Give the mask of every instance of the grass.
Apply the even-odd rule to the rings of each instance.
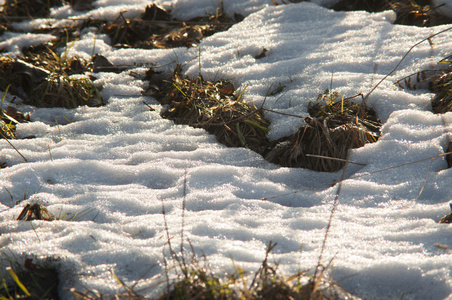
[[[121,15],[113,22],[101,22],[98,32],[107,34],[111,38],[112,44],[116,47],[123,47],[144,48],[148,49],[157,48],[164,49],[178,47],[193,47],[198,45],[202,39],[217,32],[226,30],[237,21],[228,17],[224,13],[221,5],[213,15],[206,17],[198,17],[184,22],[176,20],[171,16],[171,10],[153,4],[147,6],[140,18],[130,20],[126,19]]]
[[[163,110],[162,117],[173,120],[178,124],[186,124],[198,128],[202,128],[215,135],[219,142],[229,147],[246,147],[260,153],[264,153],[269,144],[266,135],[270,123],[264,118],[261,110],[243,99],[243,91],[239,92],[235,89],[234,84],[226,80],[208,81],[200,75],[194,79],[183,76],[181,66],[177,65],[169,79],[163,82],[159,90],[155,92],[156,96],[162,104],[167,105],[167,109]],[[152,78],[149,83],[151,87],[155,85]]]
[[[5,57],[1,58],[0,63],[0,89],[4,89],[10,84],[10,93],[22,98],[25,104],[29,104],[38,107],[57,107],[74,108],[81,105],[98,106],[103,103],[96,88],[93,83],[88,77],[74,76],[72,75],[85,71],[87,63],[83,60],[77,57],[67,57],[67,50],[60,56],[56,54],[50,49],[45,53],[27,56],[22,59]]]
[[[42,204],[36,203],[32,203],[30,204],[26,204],[25,206],[17,218],[17,220],[22,221],[42,220],[51,221],[56,220],[55,216],[50,213]]]
[[[307,272],[300,272],[290,277],[286,277],[278,271],[278,265],[269,263],[269,257],[272,250],[276,247],[276,243],[269,242],[268,246],[266,250],[265,257],[260,266],[253,276],[248,276],[242,268],[235,266],[235,272],[224,279],[214,275],[205,262],[204,266],[200,266],[199,262],[193,257],[189,265],[179,262],[182,272],[182,278],[168,285],[167,291],[157,298],[158,300],[169,299],[251,299],[255,300],[260,299],[298,299],[302,300],[315,299],[338,299],[337,295],[340,293],[348,294],[336,284],[321,276],[315,278],[307,274]]]
[[[309,106],[310,117],[305,118],[306,125],[301,127],[295,134],[280,139],[274,142],[269,141],[266,136],[270,122],[265,119],[262,108],[257,108],[253,104],[243,100],[243,92],[236,91],[233,84],[225,80],[212,81],[206,80],[200,75],[195,78],[183,77],[181,65],[177,65],[169,79],[162,81],[160,77],[148,76],[149,84],[149,89],[154,89],[153,95],[163,104],[167,106],[161,115],[179,124],[184,124],[204,129],[215,135],[219,142],[229,147],[246,147],[260,154],[268,161],[286,167],[298,167],[307,168],[317,171],[336,172],[344,166],[349,149],[361,147],[368,143],[375,142],[379,136],[379,130],[382,124],[372,109],[367,109],[366,104],[360,105],[354,103],[348,98],[340,98],[338,93],[327,90],[317,98],[316,103]]]
[[[17,121],[6,113],[3,109],[3,105],[6,95],[7,94],[10,87],[10,85],[8,85],[5,90],[2,96],[2,98],[0,104],[0,133],[3,138],[7,139],[11,139],[16,137],[15,134],[15,124],[17,124]]]
[[[451,18],[441,15],[438,11],[432,0],[350,0],[341,0],[332,6],[333,9],[338,10],[354,11],[359,10],[365,10],[371,12],[377,12],[392,9],[396,14],[396,18],[395,23],[398,24],[420,26],[420,27],[433,26],[451,23]]]
[[[26,122],[30,120],[29,116],[27,115],[24,116],[22,113],[18,112],[16,108],[12,106],[8,106],[6,111],[3,110],[3,105],[7,92],[9,91],[10,85],[8,85],[5,90],[2,97],[0,104],[0,134],[1,138],[5,139],[8,144],[22,157],[25,162],[27,162],[27,160],[9,140],[10,139],[16,139],[15,129],[16,131],[16,126],[19,122]],[[0,168],[7,166],[6,162],[0,162]]]
[[[347,164],[347,153],[349,149],[373,142],[378,138],[381,124],[372,110],[357,104],[331,90],[326,90],[309,108],[310,117],[306,117],[306,125],[300,128],[297,133],[273,145],[266,140],[269,123],[264,117],[262,110],[243,100],[244,91],[238,92],[232,83],[226,80],[210,81],[200,76],[193,78],[184,77],[179,66],[174,71],[171,78],[166,81],[162,90],[156,90],[162,102],[169,107],[163,114],[177,123],[203,128],[216,135],[218,140],[226,145],[234,147],[247,147],[266,156],[271,161],[292,167],[305,167],[320,171],[337,171]],[[269,257],[276,244],[270,242],[260,267],[254,276],[249,276],[241,267],[236,267],[234,273],[222,278],[212,272],[204,256],[202,262],[193,254],[190,258],[184,257],[184,251],[176,255],[172,252],[171,258],[173,265],[166,271],[175,270],[177,277],[166,281],[166,291],[156,299],[336,299],[340,294],[353,298],[325,276],[326,271],[331,265],[324,266],[319,263],[313,276],[303,271],[286,278],[278,269],[278,265],[269,262]],[[208,19],[195,19],[188,22],[170,22],[170,12],[153,5],[147,7],[140,20],[125,20],[121,15],[116,23],[103,23],[100,30],[108,33],[117,46],[126,47],[168,48],[181,46],[190,47],[197,45],[202,38],[219,30],[226,30],[235,20],[227,19],[220,10]],[[29,103],[44,107],[53,106],[76,107],[79,99],[82,106],[92,97],[98,97],[97,90],[90,87],[91,82],[84,79],[75,79],[69,76],[85,71],[88,63],[78,58],[67,58],[67,51],[60,56],[43,46],[39,51],[30,48],[27,60],[8,62],[19,68],[22,79],[32,75],[39,80],[30,87],[22,88],[30,94],[38,93],[42,95]],[[26,259],[22,268],[7,268],[8,273],[2,276],[3,284],[0,290],[0,299],[21,299],[28,297],[56,299],[58,295],[51,292],[58,284],[56,272],[49,267],[35,265],[31,259]],[[432,25],[432,8],[410,2],[391,3],[399,18],[404,22],[417,22],[420,27]],[[440,107],[437,113],[450,112],[450,76],[443,74],[433,85],[439,92],[434,107]],[[145,299],[114,275],[126,292],[112,296],[102,295],[94,291],[78,292],[74,290],[74,296],[81,299]],[[42,204],[34,203],[25,206],[17,219],[25,221],[40,220],[52,221],[56,219]],[[2,111],[2,135],[13,137],[13,122],[9,118],[18,119],[19,113]],[[154,31],[163,24],[171,24],[171,30],[161,29],[158,35],[148,35],[142,40],[142,33]],[[340,2],[365,6],[379,5],[376,0]],[[33,15],[28,9],[14,5],[23,11],[16,15]],[[273,95],[281,93],[285,87],[281,84],[272,91]],[[449,213],[439,222],[448,224],[451,218]],[[13,75],[13,71],[2,75],[4,80]],[[43,281],[52,283],[52,287],[46,288]],[[299,1],[279,0],[283,4]],[[11,67],[6,64],[0,66],[3,70]],[[6,277],[13,283],[8,287]],[[265,49],[257,58],[265,56]],[[22,0],[13,3],[27,3]],[[280,4],[272,0],[274,5]]]
[[[72,289],[76,299],[89,300],[111,299],[158,300],[170,299],[175,300],[205,299],[216,300],[259,300],[270,299],[274,300],[283,299],[311,300],[352,299],[355,298],[336,283],[326,277],[325,272],[330,265],[326,267],[320,266],[322,270],[317,277],[311,275],[306,271],[299,272],[289,277],[284,276],[278,269],[278,265],[269,262],[271,251],[276,247],[276,243],[269,242],[264,258],[258,270],[252,275],[236,265],[233,273],[223,277],[216,275],[210,268],[207,260],[203,255],[201,263],[192,248],[192,257],[187,258],[183,252],[171,255],[172,267],[165,263],[167,275],[171,270],[175,271],[175,279],[170,279],[168,274],[166,279],[159,284],[164,286],[164,290],[159,296],[152,298],[142,296],[131,287],[126,286],[116,275],[112,274],[124,291],[113,295],[105,295],[92,290],[82,292]]]
[[[441,70],[439,70],[439,74],[436,74],[436,76],[430,77],[429,80],[430,89],[436,94],[432,101],[432,112],[439,114],[443,114],[448,112],[452,112],[452,66],[450,61],[447,61],[447,67]]]
[[[451,213],[446,214],[444,217],[442,217],[438,223],[444,224],[448,224],[452,223],[452,203],[448,204],[450,205]]]
[[[368,109],[363,105],[359,105],[333,91],[327,89],[324,93],[319,95],[314,103],[310,103],[308,110],[310,116],[305,118],[306,125],[299,128],[297,132],[290,136],[282,138],[276,141],[273,147],[265,157],[269,161],[287,167],[300,167],[322,172],[335,172],[343,168],[346,162],[349,149],[361,147],[368,143],[373,143],[378,139],[380,128],[382,124],[372,109]]]
[[[7,274],[1,273],[0,278],[2,282],[0,288],[0,300],[38,299],[59,300],[58,289],[58,282],[59,284],[58,273],[54,267],[44,264],[35,264],[32,258],[26,258],[22,266],[17,263],[14,259],[10,258],[3,251],[3,255],[10,262],[10,266],[0,268],[7,271]]]
[[[436,94],[431,100],[432,107],[432,112],[442,116],[447,113],[452,111],[452,62],[451,60],[452,56],[449,56],[439,61],[437,67],[425,70],[422,70],[398,80],[395,82],[400,88],[404,88],[412,90],[421,89],[428,89]],[[449,168],[452,168],[452,141],[452,137],[449,133],[444,149],[445,153],[450,153],[445,156]],[[444,126],[446,123],[443,118]]]
[[[0,262],[0,278],[1,282],[0,287],[0,300],[41,299],[55,300],[59,299],[58,289],[59,279],[59,275],[56,268],[50,264],[40,262],[35,264],[32,258],[25,258],[23,263],[19,263],[19,258],[13,258],[6,254],[4,248],[1,253],[4,259]],[[57,217],[50,213],[45,206],[39,203],[30,203],[26,204],[16,219],[18,221],[33,221],[37,220],[50,221],[60,220],[75,221],[86,215],[91,209],[85,210],[78,213],[71,217],[68,215],[59,216]],[[9,266],[3,267],[3,260],[9,261]],[[7,274],[2,273],[6,271]]]
[[[234,263],[234,272],[226,276],[218,276],[211,269],[205,255],[197,256],[191,242],[187,239],[191,252],[190,258],[184,248],[184,214],[182,214],[182,224],[180,234],[181,241],[180,250],[177,254],[173,247],[174,239],[170,237],[166,220],[166,213],[162,202],[162,210],[167,238],[166,246],[169,250],[169,257],[163,257],[165,269],[164,280],[156,280],[152,287],[163,291],[157,296],[153,298],[142,296],[134,289],[138,282],[131,286],[127,286],[113,271],[112,276],[119,285],[122,291],[114,295],[102,294],[95,290],[78,291],[74,288],[70,289],[75,299],[90,300],[116,299],[131,300],[161,300],[168,299],[177,300],[202,299],[247,300],[282,299],[316,300],[347,299],[355,298],[326,275],[331,270],[332,260],[325,266],[321,265],[320,259],[315,272],[301,271],[288,277],[284,276],[278,269],[278,264],[270,263],[270,257],[277,244],[270,241],[265,252],[265,256],[259,268],[254,274],[246,271]],[[53,267],[43,262],[34,263],[32,258],[25,258],[23,263],[19,263],[19,259],[9,257],[3,250],[3,257],[10,262],[6,268],[7,274],[1,274],[2,284],[0,288],[0,300],[39,299],[58,299],[58,271]],[[37,203],[27,204],[16,219],[26,221],[41,220],[52,221],[57,219],[42,205]],[[186,180],[184,179],[184,204],[186,191]],[[181,208],[185,211],[185,203]],[[327,239],[328,229],[324,239]]]
[[[5,3],[3,5],[3,9],[0,14],[4,16],[11,17],[35,18],[48,16],[51,8],[56,6],[60,6],[64,5],[67,1],[61,0],[5,0]]]
[[[323,250],[325,246],[334,212],[337,205],[336,200],[331,211],[329,224],[326,230],[324,241],[318,264],[314,272],[310,274],[306,271],[300,271],[289,277],[284,276],[278,269],[278,264],[270,264],[270,256],[277,244],[270,241],[266,249],[264,259],[258,269],[253,276],[234,263],[234,273],[221,277],[212,272],[205,254],[201,256],[202,260],[195,254],[195,250],[189,239],[186,239],[191,250],[191,256],[187,258],[187,253],[184,248],[184,218],[186,190],[186,171],[184,177],[180,238],[180,249],[178,253],[173,249],[174,238],[169,233],[164,203],[162,198],[162,213],[167,240],[166,245],[169,252],[169,259],[164,254],[163,259],[165,279],[157,282],[153,287],[157,288],[164,285],[164,290],[160,295],[154,298],[142,297],[134,288],[138,283],[128,286],[112,272],[114,278],[125,291],[114,295],[105,295],[93,290],[81,292],[74,289],[70,289],[77,299],[86,300],[128,299],[139,300],[163,300],[167,299],[176,300],[189,300],[193,299],[214,300],[264,300],[269,299],[276,300],[280,299],[315,300],[350,299],[356,298],[326,276],[327,271],[331,271],[333,259],[325,266],[321,264]],[[337,195],[341,192],[339,188]]]

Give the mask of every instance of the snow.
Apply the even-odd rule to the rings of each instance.
[[[19,54],[22,48],[26,46],[34,46],[49,42],[55,39],[55,37],[49,34],[35,34],[29,33],[25,34],[20,34],[9,32],[5,32],[2,37],[2,41],[0,41],[0,47],[7,50],[10,54]]]
[[[133,77],[129,72],[96,74],[107,106],[91,107],[42,109],[18,104],[19,111],[30,112],[33,122],[19,125],[16,131],[20,137],[35,135],[36,139],[12,140],[14,145],[28,160],[27,164],[3,139],[0,157],[9,166],[0,170],[0,242],[2,252],[21,261],[28,257],[56,266],[60,272],[60,294],[63,299],[72,298],[68,288],[93,289],[113,294],[120,288],[110,271],[130,285],[141,279],[138,286],[146,296],[159,294],[152,287],[155,279],[164,273],[163,253],[168,253],[162,203],[174,247],[179,250],[184,184],[186,179],[184,233],[198,254],[204,253],[213,270],[220,274],[232,272],[234,264],[255,272],[265,255],[265,248],[270,240],[279,244],[269,259],[280,264],[281,271],[288,276],[305,269],[313,271],[317,263],[338,185],[331,185],[343,174],[284,168],[268,163],[259,155],[247,149],[225,147],[203,130],[175,124],[160,117],[161,107],[155,99],[140,95],[146,84],[140,80],[149,65],[161,66],[159,70],[170,71],[177,61],[183,63],[186,75],[195,76],[199,73],[198,48],[161,50],[117,49],[110,46],[108,37],[88,31],[69,50],[69,54],[89,59],[93,53],[102,54],[115,64],[135,66]],[[452,129],[452,113],[437,115],[430,112],[432,94],[425,90],[412,91],[398,88],[392,82],[433,65],[452,52],[451,32],[445,32],[414,48],[397,69],[370,95],[368,102],[384,123],[379,141],[351,151],[350,159],[366,166],[350,164],[345,173],[322,263],[327,264],[334,256],[332,277],[355,296],[370,299],[452,299],[452,255],[434,246],[437,242],[452,247],[450,226],[436,222],[450,211],[452,171],[442,156]],[[204,39],[201,44],[201,73],[207,78],[229,78],[244,94],[245,99],[273,110],[307,116],[307,105],[333,83],[333,89],[345,95],[367,94],[375,84],[388,74],[415,43],[448,27],[419,28],[392,24],[394,13],[336,12],[310,2],[273,6],[264,0],[224,1],[226,14],[242,13],[246,18],[228,30]],[[116,17],[118,12],[126,10],[132,15],[138,15],[149,1],[104,1],[96,1],[93,12],[73,14],[78,17]],[[166,0],[163,4],[172,5],[178,19],[187,19],[216,10],[219,1],[193,0]],[[55,216],[66,216],[63,221],[15,222],[25,203],[42,202]],[[266,116],[272,123],[268,137],[274,139],[294,133],[304,120],[267,112]],[[26,42],[33,43],[49,40],[47,35],[5,36],[1,45],[14,56]],[[66,6],[53,12],[56,19],[72,16],[73,12]],[[283,94],[265,97],[272,84],[285,86]],[[269,49],[264,58],[254,59],[264,48]],[[150,104],[156,111],[150,111],[142,102]],[[8,94],[4,106],[13,98]]]

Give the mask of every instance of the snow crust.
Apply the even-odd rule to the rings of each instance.
[[[59,108],[45,109],[18,105],[21,111],[30,112],[33,122],[19,125],[17,131],[20,137],[35,135],[35,139],[13,140],[14,146],[29,160],[28,164],[2,139],[0,157],[9,166],[0,170],[0,245],[4,253],[21,261],[30,257],[57,267],[60,273],[62,299],[72,298],[67,288],[92,289],[114,294],[119,287],[111,270],[128,285],[141,280],[138,286],[146,296],[158,294],[151,284],[164,270],[163,253],[168,254],[162,209],[163,205],[174,247],[179,247],[184,185],[186,179],[184,233],[198,254],[204,253],[213,269],[220,274],[233,271],[233,263],[253,272],[259,267],[269,241],[279,243],[270,259],[279,263],[283,274],[292,275],[302,269],[313,270],[317,264],[333,202],[342,173],[323,173],[302,169],[289,169],[270,164],[257,154],[247,149],[225,147],[203,130],[175,124],[160,117],[161,107],[155,99],[140,95],[145,83],[141,81],[147,66],[161,66],[158,70],[169,71],[179,62],[184,64],[184,72],[192,77],[198,74],[198,49],[151,50],[111,48],[108,37],[87,31],[69,50],[69,54],[89,58],[95,51],[116,64],[133,66],[133,72],[95,74],[108,105],[99,108],[82,107],[71,110]],[[346,171],[322,263],[327,264],[334,256],[332,277],[354,295],[370,299],[452,299],[452,255],[434,246],[438,243],[451,247],[452,227],[436,222],[450,211],[452,173],[442,155],[452,128],[452,112],[441,116],[430,112],[432,94],[425,90],[413,91],[397,88],[392,82],[433,65],[452,52],[451,32],[445,32],[414,48],[397,69],[370,95],[368,102],[384,123],[381,137],[377,142],[352,151],[350,159],[366,166],[350,164]],[[447,27],[420,28],[392,24],[394,13],[336,12],[308,2],[276,6],[262,0],[233,0],[223,2],[227,14],[242,13],[246,18],[228,30],[204,39],[201,44],[201,73],[207,78],[229,78],[244,92],[244,99],[277,111],[306,116],[308,104],[332,84],[334,90],[346,95],[367,94],[376,83],[392,70],[413,44]],[[52,13],[55,18],[75,16],[116,17],[119,11],[127,10],[130,15],[138,15],[150,1],[132,1],[98,0],[93,11],[85,14],[73,13],[68,6]],[[161,4],[172,5],[178,18],[186,19],[215,11],[219,1],[201,0],[167,0]],[[55,216],[65,216],[64,220],[23,222],[15,221],[23,206],[31,202],[43,203]],[[266,116],[272,123],[269,138],[276,139],[296,131],[304,120],[268,112]],[[10,55],[15,55],[24,44],[46,41],[49,37],[32,35],[10,36],[6,34],[0,37]],[[283,95],[266,96],[270,87],[284,85]],[[264,58],[255,58],[264,48],[269,49]],[[143,101],[150,104],[156,111],[150,111]],[[13,98],[8,94],[4,106]]]

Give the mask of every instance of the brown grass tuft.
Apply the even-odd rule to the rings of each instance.
[[[377,119],[373,110],[361,109],[359,105],[346,99],[335,101],[339,94],[326,90],[323,94],[319,95],[317,103],[310,106],[308,110],[311,116],[306,118],[305,117],[306,125],[301,127],[298,131],[289,137],[278,140],[276,146],[267,154],[266,159],[272,162],[288,167],[297,167],[308,168],[316,171],[335,172],[343,168],[347,158],[347,154],[349,149],[362,147],[367,143],[375,142],[379,136],[379,129],[382,125],[381,121]],[[321,105],[321,101],[327,102]]]
[[[229,147],[246,147],[262,154],[266,151],[269,143],[266,137],[268,130],[269,123],[263,116],[262,112],[251,103],[245,101],[238,95],[233,84],[226,80],[209,81],[200,76],[196,78],[189,78],[181,76],[181,67],[177,65],[170,80],[166,81],[163,87],[156,95],[162,104],[169,106],[162,114],[163,117],[173,120],[178,124],[186,124],[198,128],[202,128],[215,135],[219,142]]]
[[[87,62],[77,57],[60,57],[50,50],[47,54],[41,54],[34,57],[29,56],[22,59],[14,59],[6,57],[0,59],[0,89],[6,89],[6,86],[11,85],[10,92],[14,95],[18,96],[23,99],[25,104],[29,104],[39,107],[59,107],[74,108],[81,105],[98,106],[103,104],[98,93],[97,89],[89,78],[83,77],[72,77],[71,75],[85,71]]]
[[[325,267],[318,278],[309,275],[305,272],[300,272],[288,278],[281,274],[277,265],[269,263],[269,255],[277,244],[270,242],[267,248],[265,258],[254,276],[247,275],[242,268],[236,266],[234,273],[224,278],[215,275],[208,266],[207,261],[201,265],[194,254],[190,260],[178,255],[173,254],[172,259],[178,275],[174,281],[167,280],[162,283],[167,285],[166,291],[154,299],[159,300],[190,300],[195,299],[208,300],[284,300],[288,299],[305,300],[357,299],[334,282],[325,277]],[[82,293],[71,289],[77,299],[88,300],[111,300],[115,299],[128,300],[148,300],[152,299],[141,296],[130,287],[125,286],[123,282],[113,274],[116,279],[126,291],[115,295],[103,295],[96,291],[92,290]]]
[[[396,13],[396,19],[395,23],[398,24],[420,26],[424,27],[427,26],[433,26],[451,23],[452,19],[439,13],[432,0],[420,0],[416,1],[412,0],[342,0],[330,7],[336,10],[354,11],[361,10],[365,10],[371,12],[378,12],[391,9]]]
[[[146,7],[145,11],[139,19],[127,20],[121,15],[113,22],[106,22],[101,25],[100,31],[110,36],[113,46],[120,47],[129,47],[150,49],[155,48],[192,47],[199,44],[202,39],[217,32],[226,30],[233,25],[236,21],[226,16],[220,7],[214,15],[207,17],[198,17],[185,22],[174,20],[171,17],[171,11],[153,4]]]
[[[67,1],[61,0],[5,0],[1,14],[11,17],[24,17],[31,18],[44,17],[48,15],[52,7],[64,5]]]
[[[432,101],[432,111],[435,113],[441,113],[452,112],[452,67],[450,64],[447,68],[441,71],[441,73],[430,79],[430,89],[436,94]]]

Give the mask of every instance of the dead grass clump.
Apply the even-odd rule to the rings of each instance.
[[[2,97],[0,103],[0,132],[1,138],[10,139],[15,139],[16,137],[15,131],[17,123],[30,121],[30,118],[28,114],[25,115],[17,110],[14,106],[8,105],[6,110],[3,109],[3,105],[5,98],[10,86],[6,86]]]
[[[315,171],[335,172],[341,169],[346,164],[347,154],[349,149],[362,147],[367,143],[375,142],[379,136],[379,130],[382,124],[380,120],[376,118],[375,112],[371,109],[366,109],[355,103],[346,99],[336,101],[339,95],[337,92],[331,92],[327,89],[323,94],[319,95],[316,104],[311,104],[308,110],[310,117],[305,118],[306,125],[301,127],[298,131],[289,137],[278,140],[274,148],[267,154],[266,159],[271,162],[275,163],[288,167],[297,167],[308,168]]]
[[[405,77],[395,82],[399,87],[412,90],[421,89],[428,89],[436,94],[432,100],[432,112],[436,114],[444,114],[448,112],[452,112],[452,69],[451,60],[452,56],[448,56],[439,62],[439,67],[420,71]],[[449,136],[445,149],[446,154],[445,158],[449,168],[452,168],[452,154],[448,153],[452,151],[452,143]]]
[[[44,17],[48,16],[51,7],[66,5],[67,1],[61,0],[5,0],[1,14],[5,16],[12,17],[18,17],[33,18]]]
[[[43,45],[27,48],[22,50],[23,53],[22,60],[36,67],[40,67],[50,72],[63,76],[68,75],[81,74],[90,70],[91,64],[82,58],[75,56],[68,57],[67,52],[68,48],[67,43],[62,44],[62,46],[66,46],[66,51],[59,55],[53,51],[54,45]]]
[[[5,90],[7,85],[11,86],[10,92],[15,95],[23,99],[25,104],[33,105],[39,107],[57,107],[74,108],[81,105],[96,106],[102,105],[102,101],[98,93],[97,89],[89,78],[72,76],[85,70],[86,62],[78,57],[66,57],[63,53],[62,58],[50,50],[45,54],[40,54],[34,57],[28,56],[23,59],[14,59],[6,57],[0,59],[0,89]]]
[[[332,9],[340,11],[352,11],[363,10],[371,12],[377,12],[382,11],[389,8],[388,1],[386,0],[340,0],[332,6],[331,7]]]
[[[270,241],[266,251],[265,257],[260,267],[253,277],[251,283],[246,281],[245,277],[241,275],[239,281],[235,281],[234,283],[245,288],[240,290],[240,295],[239,299],[246,299],[261,300],[268,299],[283,300],[287,299],[308,300],[352,299],[356,298],[347,292],[336,283],[326,277],[326,268],[320,267],[322,270],[318,277],[309,275],[305,272],[300,272],[290,277],[286,277],[278,271],[278,265],[269,264],[269,255],[277,244]],[[244,273],[239,268],[239,275]]]
[[[450,24],[452,20],[451,18],[440,14],[437,10],[433,5],[432,1],[420,1],[406,0],[404,1],[393,1],[389,4],[391,9],[395,11],[397,16],[395,24],[412,25],[423,27],[435,26],[443,24]]]
[[[96,106],[103,105],[97,93],[97,89],[93,85],[90,79],[86,78],[72,78],[64,76],[51,76],[37,86],[35,90],[38,96],[29,98],[26,102],[32,105],[40,107],[59,107],[74,108],[81,105]]]
[[[452,67],[450,64],[447,68],[442,70],[440,73],[434,76],[430,77],[430,89],[436,94],[432,101],[432,111],[435,113],[441,113],[452,112]]]
[[[169,80],[164,82],[156,96],[162,104],[169,106],[162,114],[163,117],[173,120],[178,124],[186,124],[198,128],[202,128],[215,135],[219,142],[229,147],[247,147],[258,153],[263,154],[269,145],[266,135],[268,131],[269,122],[263,116],[262,112],[252,104],[243,100],[242,94],[238,95],[233,84],[225,80],[212,81],[204,80],[202,76],[194,78],[182,77],[181,68],[178,64]]]
[[[446,159],[448,166],[448,168],[452,168],[452,141],[449,141],[449,143],[447,147],[446,152],[450,153],[446,155]]]
[[[404,88],[412,90],[423,89],[428,89],[436,94],[432,100],[432,112],[439,114],[450,112],[452,111],[452,66],[451,62],[452,55],[441,60],[435,68],[423,70],[407,76],[395,82],[400,88]]]
[[[147,48],[147,49],[158,48],[191,47],[198,45],[201,39],[214,33],[226,30],[236,22],[228,17],[219,9],[215,15],[208,17],[201,17],[192,19],[186,22],[171,20],[171,12],[154,4],[146,7],[145,11],[140,18],[132,20],[127,20],[121,15],[113,23],[105,23],[101,26],[100,31],[110,36],[113,46],[120,47]]]
[[[172,299],[172,300],[181,299],[221,299],[225,300],[230,299],[240,299],[237,292],[230,286],[228,282],[225,282],[220,278],[214,275],[211,271],[206,268],[190,266],[187,270],[183,270],[184,274],[183,278],[169,285],[169,290],[155,299],[159,300]]]
[[[1,137],[9,139],[16,139],[15,129],[17,124],[30,121],[30,118],[28,114],[24,114],[20,112],[13,106],[8,106],[6,110],[1,109],[0,116],[0,132]]]
[[[181,75],[181,67],[177,65],[169,81],[160,80],[153,69],[148,72],[149,90],[153,90],[155,96],[163,104],[169,105],[167,109],[162,112],[162,116],[172,120],[178,124],[185,124],[204,129],[216,136],[218,141],[229,147],[246,147],[262,155],[270,162],[286,167],[296,167],[307,168],[317,171],[336,172],[344,166],[349,149],[361,147],[378,139],[381,121],[376,118],[375,112],[346,99],[337,101],[339,94],[328,90],[319,96],[316,104],[311,104],[308,110],[311,116],[306,118],[306,125],[302,127],[294,134],[271,143],[267,138],[269,122],[263,117],[262,111],[251,104],[243,101],[242,96],[238,95],[232,83],[222,80],[213,82],[205,80],[200,75],[196,78],[186,78]]]
[[[234,273],[224,278],[219,277],[211,271],[204,256],[205,262],[201,264],[194,255],[190,258],[185,258],[173,252],[172,261],[175,265],[177,277],[173,282],[168,279],[163,283],[167,285],[165,291],[155,300],[186,300],[190,299],[211,300],[284,300],[288,299],[309,300],[357,299],[333,281],[325,277],[325,267],[318,277],[310,276],[304,271],[287,278],[280,273],[277,265],[269,263],[269,255],[277,244],[270,242],[267,248],[265,258],[254,276],[245,273],[242,268],[236,266]],[[127,287],[117,276],[113,274],[115,278],[126,291],[115,295],[104,295],[92,290],[82,293],[71,289],[77,299],[88,300],[124,299],[133,300],[151,300],[135,292],[132,287]]]
[[[396,14],[396,19],[395,24],[411,25],[424,27],[427,26],[434,26],[444,24],[448,24],[452,22],[452,19],[439,13],[431,0],[420,0],[416,1],[412,0],[341,0],[330,8],[337,10],[353,11],[360,10],[365,10],[371,12],[379,12],[385,10],[392,9]]]
[[[7,21],[5,17],[5,16],[0,13],[0,35],[4,35],[2,34],[10,30],[10,22]],[[2,48],[4,49],[0,49],[0,53],[6,51],[6,49]]]
[[[18,122],[5,113],[7,112],[5,112],[0,106],[0,134],[2,138],[8,139],[12,139],[16,138],[15,131],[15,126]],[[3,100],[2,103],[3,105]]]
[[[10,123],[6,123],[4,119],[3,121],[3,118],[1,118],[0,123],[0,130],[1,136],[8,139],[12,139],[16,138],[15,131],[14,133],[14,128],[15,126]]]

